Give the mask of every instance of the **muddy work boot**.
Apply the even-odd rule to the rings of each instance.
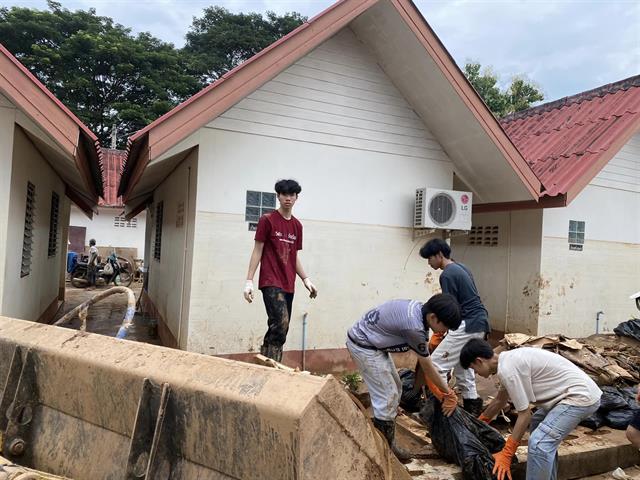
[[[396,444],[395,439],[395,420],[381,420],[373,417],[373,424],[383,435],[387,441],[392,451],[401,462],[406,463],[410,461],[413,457],[411,453]]]
[[[261,346],[260,353],[263,355],[276,361],[277,362],[281,362],[283,351],[284,348],[269,344],[264,344]]]
[[[476,418],[482,413],[483,409],[483,400],[480,398],[473,399],[463,399],[463,407],[468,413],[472,414]]]

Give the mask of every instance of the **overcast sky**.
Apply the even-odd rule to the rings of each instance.
[[[524,74],[540,86],[548,101],[577,93],[640,73],[640,0],[531,0],[527,1],[503,0],[416,0],[416,4],[449,51],[460,65],[471,59],[492,67],[506,84],[514,74]],[[213,2],[198,0],[57,0],[71,10],[94,7],[99,15],[110,16],[117,22],[132,28],[134,32],[146,31],[179,47],[184,44],[184,36],[194,16],[199,16],[205,6],[217,4],[236,12],[263,11],[272,10],[279,13],[295,10],[311,18],[332,4],[332,0],[220,0]],[[0,6],[25,6],[46,9],[46,0],[0,0]]]

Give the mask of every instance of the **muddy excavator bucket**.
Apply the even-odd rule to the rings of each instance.
[[[2,455],[17,464],[76,480],[91,479],[203,480],[242,479],[263,480],[284,479],[405,479],[410,477],[398,463],[335,378],[305,375],[25,321],[0,317],[0,383],[3,387],[0,403],[0,430],[2,434]]]

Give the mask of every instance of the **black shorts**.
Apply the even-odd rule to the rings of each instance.
[[[636,410],[634,415],[629,425],[640,431],[640,409]]]

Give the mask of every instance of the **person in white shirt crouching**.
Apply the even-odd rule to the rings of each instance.
[[[511,479],[510,469],[512,458],[527,428],[531,431],[528,443],[527,468],[526,479],[555,480],[557,476],[557,450],[559,445],[580,422],[591,415],[599,408],[602,392],[590,377],[568,360],[559,355],[542,349],[527,347],[495,353],[487,341],[472,338],[462,349],[460,355],[461,366],[466,369],[471,368],[479,375],[486,378],[496,374],[500,382],[500,391],[479,418],[488,423],[511,401],[519,415],[512,432],[502,451],[494,454],[495,465],[493,472],[498,480]],[[534,415],[529,408],[532,404],[538,408]]]

